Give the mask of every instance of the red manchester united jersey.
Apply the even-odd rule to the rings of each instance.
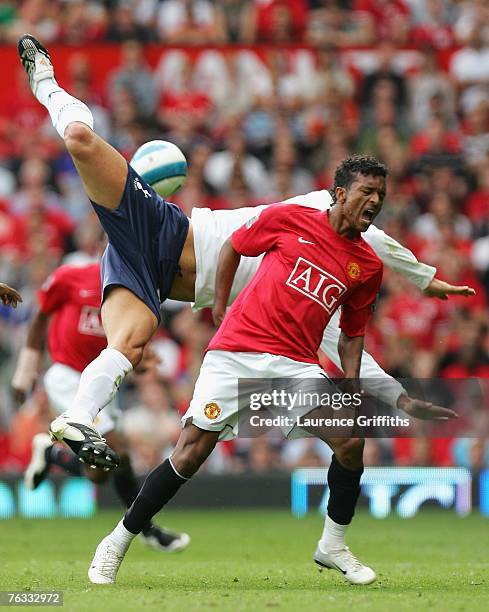
[[[40,308],[43,313],[52,315],[48,332],[48,349],[53,362],[65,364],[81,372],[108,345],[100,318],[101,287],[100,272],[100,265],[97,263],[83,266],[66,265],[59,268],[49,277],[38,293]]]
[[[262,253],[266,254],[256,274],[231,307],[218,331],[210,343],[208,349],[268,353],[285,356],[300,362],[318,363],[317,353],[325,328],[336,309],[342,305],[341,328],[350,337],[363,335],[382,280],[382,263],[367,243],[360,237],[350,240],[337,234],[330,225],[328,212],[288,204],[269,207],[232,234],[231,241],[236,251],[245,256],[257,256]]]

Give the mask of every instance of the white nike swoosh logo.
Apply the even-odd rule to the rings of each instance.
[[[299,243],[306,244],[314,245],[316,243],[306,240],[300,236],[298,238]]]

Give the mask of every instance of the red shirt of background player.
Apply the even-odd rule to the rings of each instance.
[[[233,233],[231,240],[233,248],[243,256],[256,256],[267,252],[256,274],[232,305],[218,331],[208,346],[208,350],[243,351],[281,355],[300,362],[318,363],[317,353],[325,328],[336,309],[342,304],[341,327],[348,337],[363,336],[382,280],[382,262],[361,237],[351,240],[337,234],[330,225],[328,212],[288,204],[270,206]]]
[[[53,362],[64,364],[80,372],[108,345],[100,318],[101,288],[100,265],[96,263],[83,266],[64,265],[59,268],[49,277],[38,293],[38,299],[41,312],[52,316],[48,332],[48,349]]]

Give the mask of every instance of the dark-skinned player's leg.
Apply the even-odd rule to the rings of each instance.
[[[218,440],[219,432],[204,431],[188,422],[182,431],[175,449],[170,458],[166,460],[149,474],[135,500],[115,529],[101,541],[97,548],[88,573],[91,582],[99,584],[110,584],[115,582],[118,570],[126,552],[132,540],[167,502],[173,498],[180,488],[184,484],[194,475],[213,450]]]
[[[154,298],[151,309],[145,299],[148,292],[157,293],[154,287],[131,291],[123,281],[119,283],[111,277],[110,290],[104,296],[103,321],[109,345],[83,372],[78,393],[70,410],[52,423],[50,431],[53,438],[66,443],[88,465],[110,469],[118,465],[118,457],[92,427],[92,422],[98,413],[114,396],[124,378],[139,362],[145,346],[158,326],[159,306]],[[128,166],[123,157],[93,131],[93,118],[87,106],[63,90],[56,82],[49,52],[33,36],[25,35],[18,41],[19,56],[28,76],[33,95],[48,109],[54,126],[63,140],[77,170],[87,195],[93,203],[112,242],[111,231],[118,235],[126,250],[130,245],[139,246],[129,223],[114,227],[115,215],[108,214],[120,208],[121,200],[128,190]],[[136,285],[142,275],[129,262],[126,277],[136,278]],[[150,227],[154,227],[153,219],[136,218],[137,231],[145,223]],[[130,212],[137,215],[136,198],[132,192],[133,208]],[[138,183],[139,195],[146,195],[144,187]],[[112,251],[113,258],[118,256]]]
[[[47,477],[52,466],[58,466],[71,476],[86,477],[94,484],[99,485],[106,482],[111,473],[113,477],[113,483],[119,498],[128,509],[136,498],[140,488],[139,484],[133,472],[126,439],[120,432],[113,430],[104,434],[108,443],[120,457],[120,464],[114,471],[108,472],[102,469],[84,466],[73,452],[61,445],[53,443],[47,434],[40,433],[34,437],[31,461],[24,475],[24,482],[29,490],[35,490]],[[190,537],[185,533],[178,533],[159,527],[148,521],[141,531],[141,539],[149,547],[159,551],[168,552],[178,552],[187,547],[190,542]]]
[[[119,498],[124,504],[128,508],[132,505],[140,490],[140,486],[137,480],[133,470],[129,454],[128,444],[126,438],[119,432],[114,430],[105,434],[108,443],[119,455],[120,459],[120,463],[117,469],[112,472],[113,476],[113,483]],[[184,533],[177,533],[158,526],[149,521],[143,526],[141,533],[141,538],[147,546],[156,550],[164,552],[178,552],[186,548],[190,542],[190,538],[188,534]],[[98,469],[97,472],[107,476],[107,472]]]
[[[363,585],[373,583],[376,578],[375,572],[369,567],[364,565],[354,556],[346,545],[345,538],[346,531],[353,518],[360,491],[360,480],[364,469],[363,460],[364,439],[356,437],[344,438],[333,437],[331,428],[323,427],[303,427],[310,433],[327,443],[334,452],[328,473],[329,499],[323,532],[314,554],[314,561],[320,566],[341,571],[345,577],[350,583]],[[323,409],[317,409],[308,413],[308,417],[319,420],[325,416]]]

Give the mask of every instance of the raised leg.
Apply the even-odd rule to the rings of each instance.
[[[112,210],[118,208],[127,176],[127,165],[123,157],[112,147],[93,132],[93,117],[87,106],[69,94],[58,85],[54,75],[54,68],[48,51],[39,41],[26,33],[19,41],[18,50],[20,59],[29,79],[29,83],[35,97],[47,108],[54,126],[65,142],[67,149],[72,157],[88,196],[93,201]]]
[[[64,139],[66,147],[72,158],[87,195],[92,201],[111,210],[117,209],[120,203],[127,177],[127,163],[121,154],[83,123],[75,121],[68,124],[64,133]]]

